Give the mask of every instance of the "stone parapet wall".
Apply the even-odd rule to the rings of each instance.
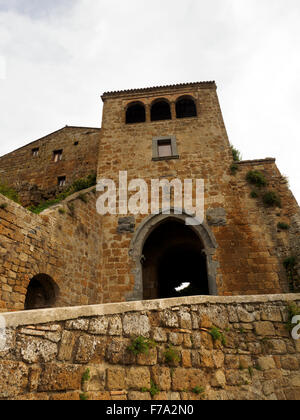
[[[300,341],[294,341],[286,327],[288,319],[288,305],[300,303],[300,295],[269,295],[265,296],[224,297],[196,297],[55,309],[3,314],[7,327],[7,345],[5,351],[0,352],[0,399],[58,400],[71,399],[110,400],[187,400],[200,399],[300,400]],[[129,348],[135,336],[154,340],[147,354],[134,354]],[[221,335],[213,339],[213,331]]]

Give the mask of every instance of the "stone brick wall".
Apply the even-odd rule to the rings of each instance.
[[[66,186],[70,185],[77,179],[85,177],[97,171],[98,150],[100,135],[100,129],[79,127],[66,127],[49,135],[31,143],[19,149],[0,158],[0,180],[15,188],[19,194],[22,204],[26,206],[32,204],[36,204],[44,200],[54,197],[56,193],[62,190],[58,185],[58,177],[66,177]],[[62,160],[54,163],[53,152],[59,150],[63,150]],[[32,149],[39,148],[38,156],[32,156]]]
[[[196,297],[117,304],[55,309],[3,314],[7,324],[6,338],[6,348],[0,352],[0,399],[29,400],[76,400],[80,399],[101,400],[269,400],[300,400],[300,341],[294,341],[286,327],[288,316],[287,306],[300,303],[300,295],[289,295],[234,297]],[[152,338],[154,343],[147,354],[134,354],[129,348],[134,337]],[[213,339],[211,332],[216,327],[222,339]],[[169,348],[177,357],[166,358],[166,353]]]
[[[102,292],[99,280],[100,274],[101,240],[101,220],[96,211],[96,196],[94,187],[75,194],[60,204],[38,215],[32,213],[4,197],[0,196],[0,227],[0,311],[19,310],[24,309],[25,298],[30,280],[38,274],[44,274],[50,276],[59,288],[59,294],[54,306],[80,305],[102,303]]]
[[[150,179],[205,179],[205,211],[210,234],[216,238],[216,249],[210,263],[216,273],[216,287],[219,295],[241,295],[289,292],[288,281],[283,264],[283,260],[293,254],[299,255],[300,238],[299,207],[277,167],[273,158],[239,163],[236,175],[231,174],[232,155],[214,83],[195,84],[111,93],[103,94],[104,106],[98,169],[98,178],[107,178],[115,180],[118,186],[118,171],[128,171],[128,183],[134,178],[141,178],[147,181],[150,192]],[[118,216],[108,215],[103,218],[103,236],[104,244],[102,280],[105,302],[123,300],[125,291],[132,290],[126,295],[128,300],[134,297],[142,298],[142,286],[136,282],[137,274],[141,269],[137,257],[133,259],[134,251],[131,247],[134,236],[133,229],[121,230],[122,218],[132,214]],[[244,178],[250,169],[257,169],[265,173],[271,189],[277,191],[282,200],[283,208],[266,208],[261,201],[250,198],[251,188]],[[159,161],[152,159],[153,155],[152,142],[154,137],[176,137],[179,158]],[[198,117],[178,119],[175,116],[175,101],[183,95],[192,95],[197,105]],[[158,98],[166,98],[171,104],[172,120],[150,122],[151,103]],[[135,100],[144,103],[146,108],[146,123],[125,124],[126,107]],[[131,223],[136,232],[147,220],[147,216],[132,216]],[[279,231],[276,224],[281,221],[288,223],[292,228],[288,231]],[[150,221],[148,234],[154,226]]]

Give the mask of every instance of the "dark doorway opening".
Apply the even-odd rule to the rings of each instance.
[[[183,296],[208,295],[209,293],[206,258],[203,245],[196,233],[189,227],[182,223],[171,219],[158,226],[150,235],[146,241],[144,246],[142,259],[143,265],[143,287],[145,300],[156,299],[160,299]]]
[[[54,306],[57,299],[59,290],[56,284],[50,276],[43,274],[39,274],[32,278],[29,284],[27,291],[25,303],[25,310],[40,309],[46,308],[50,308]]]

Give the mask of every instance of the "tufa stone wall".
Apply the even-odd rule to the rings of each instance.
[[[199,234],[200,241],[205,242],[205,235],[216,238],[214,250],[206,249],[208,265],[215,284],[214,291],[220,295],[244,295],[289,292],[289,284],[283,264],[284,259],[293,254],[299,254],[300,238],[299,207],[277,167],[273,158],[239,163],[236,175],[231,172],[232,155],[214,83],[195,84],[130,91],[103,94],[104,108],[99,153],[98,178],[112,178],[118,184],[119,171],[128,171],[128,184],[132,179],[139,178],[146,180],[150,191],[151,179],[170,180],[176,178],[183,179],[205,179],[205,210],[207,227],[204,235]],[[141,229],[144,242],[155,227],[155,217],[152,222],[147,216],[118,215],[108,215],[103,218],[103,239],[104,243],[102,279],[104,294],[104,302],[124,300],[124,286],[131,288],[132,292],[126,295],[126,299],[143,299],[143,286],[140,273],[143,268],[139,262],[144,249],[141,243],[135,249],[133,227],[137,233]],[[265,207],[261,200],[250,198],[252,188],[245,180],[247,171],[257,169],[265,174],[271,190],[275,190],[280,195],[282,202],[282,209]],[[153,138],[176,138],[178,156],[173,159],[153,160]],[[176,100],[183,96],[189,96],[194,99],[198,113],[197,117],[176,119],[175,106]],[[172,119],[165,121],[150,121],[151,104],[162,97],[170,103]],[[135,101],[146,105],[146,123],[125,124],[126,108]],[[292,228],[287,231],[277,230],[277,224],[282,221],[289,224]],[[131,216],[130,227],[124,228],[124,220],[125,216]]]
[[[0,259],[0,312],[12,310],[23,310],[28,287],[32,278],[40,274],[50,276],[59,290],[53,306],[81,305],[102,303],[102,290],[99,282],[100,272],[101,240],[101,220],[96,211],[96,196],[94,187],[75,194],[67,199],[59,205],[45,211],[40,215],[33,214],[17,204],[0,195]]]
[[[0,352],[0,399],[27,400],[188,400],[300,400],[300,341],[294,341],[286,328],[289,304],[300,304],[300,295],[277,295],[272,296],[226,297],[195,297],[165,300],[45,310],[3,314],[7,327],[7,339],[6,348]],[[152,338],[153,342],[147,354],[134,354],[129,348],[134,337]],[[222,335],[214,340],[211,333],[213,327]]]
[[[6,183],[10,186],[14,187],[19,194],[21,202],[25,207],[55,197],[56,193],[61,192],[64,188],[58,187],[58,177],[66,177],[66,186],[70,185],[76,180],[97,172],[98,150],[100,134],[100,129],[95,128],[73,127],[67,127],[64,128],[44,137],[0,158],[0,181]],[[62,150],[62,159],[55,163],[53,153],[58,150]],[[38,156],[33,156],[33,149],[38,149]]]

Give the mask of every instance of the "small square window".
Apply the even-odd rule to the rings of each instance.
[[[58,162],[62,160],[62,158],[63,150],[56,150],[58,151],[54,151],[53,154],[53,161],[57,163]]]
[[[32,149],[32,156],[35,157],[39,156],[39,148],[36,148]]]
[[[62,177],[58,177],[58,186],[60,187],[64,187],[66,184],[66,177],[64,176]]]
[[[153,160],[155,161],[164,160],[175,159],[179,159],[177,148],[176,138],[173,136],[169,137],[155,138],[153,138]]]
[[[158,141],[158,157],[168,157],[172,156],[172,148],[171,139],[167,139],[169,140],[162,140]]]

